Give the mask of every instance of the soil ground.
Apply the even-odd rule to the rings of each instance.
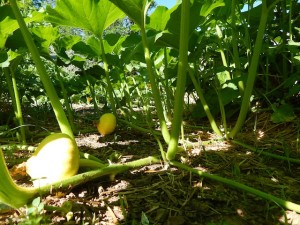
[[[275,203],[215,181],[195,175],[172,166],[168,167],[159,163],[121,173],[113,178],[108,176],[81,185],[69,191],[56,192],[42,198],[42,202],[47,206],[41,213],[43,220],[40,224],[99,224],[103,225],[124,224],[191,225],[195,224],[214,225],[287,224],[300,225],[300,215],[292,211],[282,208]],[[231,179],[275,196],[284,199],[300,204],[300,164],[280,160],[265,156],[259,152],[253,152],[230,141],[221,140],[207,130],[200,127],[207,124],[194,124],[186,120],[185,129],[185,151],[177,156],[177,160],[203,171]],[[159,148],[156,140],[152,135],[135,130],[121,123],[113,134],[103,137],[98,133],[91,120],[86,120],[92,112],[88,109],[81,108],[76,111],[80,115],[75,118],[75,123],[80,125],[80,131],[76,137],[77,144],[82,152],[87,152],[103,160],[109,159],[113,162],[127,162],[152,155],[160,155]],[[298,123],[272,124],[269,113],[261,113],[249,117],[243,130],[235,139],[263,151],[293,158],[299,158],[299,116]],[[17,210],[7,208],[0,210],[0,224],[31,224],[26,222],[26,206]],[[46,119],[34,120],[39,127],[33,129],[41,130],[46,129],[52,131],[57,130],[56,121],[50,116]],[[18,157],[25,158],[29,156],[27,151],[15,151],[12,156],[5,152],[10,169],[15,167],[10,159]],[[66,214],[55,210],[51,210],[51,206],[61,206],[69,204],[71,213]],[[17,178],[19,183],[30,185],[28,177]],[[35,138],[31,140],[33,145],[38,143],[41,139]]]

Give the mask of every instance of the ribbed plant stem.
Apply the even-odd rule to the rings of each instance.
[[[186,80],[186,76],[188,65],[188,54],[189,32],[189,28],[190,6],[190,0],[182,0],[181,17],[180,32],[179,55],[179,59],[177,77],[177,81],[175,97],[174,108],[174,114],[172,122],[171,138],[169,143],[167,152],[166,157],[169,160],[173,160],[177,152],[178,146],[178,142],[180,131],[182,120],[182,116],[184,101],[185,86]]]
[[[61,75],[60,69],[56,63],[57,62],[54,62],[55,66],[56,74],[56,78],[58,79],[60,86],[64,101],[64,104],[66,108],[67,113],[69,120],[70,125],[72,130],[75,131],[76,129],[74,122],[74,120],[73,113],[71,108],[71,104],[69,100],[67,90],[66,90],[64,82]]]
[[[26,131],[24,126],[23,125],[23,118],[22,114],[21,105],[19,97],[19,95],[16,83],[14,76],[14,74],[9,72],[9,68],[3,68],[3,71],[5,75],[8,89],[11,99],[16,118],[20,127],[22,142],[22,144],[26,144]],[[11,77],[10,75],[11,73]]]
[[[238,118],[236,123],[234,127],[229,134],[228,137],[232,138],[236,137],[235,136],[241,129],[244,124],[249,108],[250,104],[250,100],[257,72],[257,69],[262,46],[263,39],[267,22],[268,14],[268,9],[266,3],[266,1],[262,1],[262,9],[260,21],[256,39],[249,69],[248,74],[248,78],[246,83],[246,87],[244,93],[240,110]]]
[[[154,74],[153,67],[147,40],[146,32],[144,27],[141,27],[141,33],[144,51],[144,55],[147,67],[147,70],[149,79],[151,86],[154,101],[157,113],[158,118],[160,123],[162,135],[166,143],[169,143],[170,137],[170,135],[167,127],[166,120],[164,116],[164,113],[160,95],[159,92],[156,79]]]
[[[24,125],[23,115],[21,107],[21,103],[18,89],[15,75],[14,71],[10,68],[10,71],[12,79],[12,83],[15,97],[14,97],[16,105],[16,109],[15,113],[16,119],[20,128],[21,138],[21,142],[22,144],[26,144],[26,131]]]
[[[267,156],[268,157],[274,158],[279,160],[283,160],[288,162],[300,164],[300,159],[295,158],[291,158],[282,156],[268,152],[261,150],[257,149],[242,142],[236,140],[232,140],[232,143],[237,144],[243,147],[248,149],[249,150],[258,154]]]
[[[203,172],[199,170],[190,167],[184,164],[177,162],[173,161],[169,163],[181,169],[183,169],[190,172],[209,179],[223,183],[227,185],[255,195],[260,197],[264,199],[275,203],[287,209],[300,213],[300,205],[294,203],[283,199],[281,199],[270,194],[261,191],[256,189],[240,183],[232,180],[215,175]]]
[[[14,14],[17,20],[24,39],[33,59],[42,82],[50,101],[57,119],[60,128],[62,133],[67,133],[71,138],[75,138],[74,137],[71,127],[60,102],[55,89],[50,78],[47,73],[44,65],[40,57],[37,47],[35,45],[30,33],[18,8],[16,0],[9,0],[11,6]]]
[[[122,172],[127,171],[127,170],[139,167],[149,165],[160,162],[160,159],[151,156],[141,159],[122,164],[114,164],[98,169],[79,174],[63,180],[64,181],[53,183],[54,184],[44,186],[39,188],[39,192],[41,195],[49,193],[49,191],[55,190],[63,188],[70,188],[70,187],[74,188],[74,187],[79,185],[106,175],[115,175]]]
[[[12,179],[7,168],[2,150],[0,148],[0,175],[1,179],[0,186],[0,202],[5,204],[14,208],[18,208],[24,205],[34,197],[38,192],[34,189],[21,187],[15,184]]]
[[[222,133],[217,125],[217,124],[210,110],[209,105],[208,105],[204,96],[203,91],[200,85],[197,81],[194,75],[192,70],[190,68],[189,70],[189,75],[192,81],[198,96],[205,112],[208,119],[210,123],[211,127],[215,133],[221,136],[222,134]]]
[[[103,41],[102,37],[97,37],[99,38],[101,50],[103,63],[105,74],[105,76],[107,84],[107,90],[113,114],[117,115],[116,110],[116,105],[115,100],[113,94],[113,88],[110,80],[109,71],[108,65],[105,53]]]
[[[237,29],[236,24],[236,14],[235,16],[236,10],[236,0],[232,0],[231,5],[231,17],[232,35],[232,43],[233,55],[233,59],[236,71],[235,73],[235,77],[240,77],[241,75],[241,66],[239,54],[238,45],[238,41],[239,39],[238,34],[236,30]],[[243,95],[244,91],[244,84],[242,80],[238,81],[238,86],[240,94]]]
[[[149,165],[160,162],[160,159],[152,156],[137,160],[122,164],[114,164],[107,166],[95,161],[91,162],[91,160],[82,159],[82,165],[85,166],[100,167],[104,166],[103,168],[90,171],[80,174],[71,177],[55,183],[37,188],[26,188],[16,185],[13,181],[10,175],[5,162],[3,153],[0,148],[0,175],[1,179],[0,186],[0,202],[8,205],[14,208],[18,208],[28,203],[35,197],[38,195],[44,195],[56,190],[64,189],[68,189],[95,179],[105,175],[115,175],[121,172],[138,167]]]

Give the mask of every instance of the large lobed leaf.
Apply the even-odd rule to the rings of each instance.
[[[141,27],[143,27],[144,23],[144,18],[146,6],[150,0],[109,0],[112,2],[119,8],[124,12],[125,12],[128,17],[134,21],[134,23],[135,23]]]
[[[91,32],[97,36],[101,37],[105,29],[107,28],[118,19],[124,18],[125,14],[113,4],[107,0],[58,0],[55,8],[47,7],[47,13],[46,20],[52,23],[59,25],[81,28]]]
[[[11,8],[9,5],[5,5],[0,7],[0,49],[4,47],[7,39],[13,32],[19,28],[19,26],[17,20],[16,20]],[[43,14],[42,14],[38,12],[33,12],[31,17],[28,17],[24,19],[26,23],[29,23],[35,21],[41,21],[43,18]]]
[[[38,27],[33,27],[31,30],[33,34],[37,37],[36,40],[37,45],[40,51],[45,57],[46,54],[46,56],[50,55],[49,48],[50,45],[57,39],[60,37],[58,30],[56,27],[48,26],[40,26]]]
[[[156,30],[161,32],[156,35],[157,44],[164,46],[170,46],[176,49],[180,48],[179,47],[180,27],[181,8],[181,4],[177,4],[170,9],[161,6],[157,7],[155,11],[150,15],[150,22],[147,26],[147,28]],[[190,11],[189,38],[189,45],[193,48],[196,44],[198,35],[194,33],[198,30],[201,30],[201,28],[210,18],[210,16],[216,8],[225,6],[224,0],[219,0],[215,1],[209,0],[205,1],[201,0],[195,0],[191,5]]]

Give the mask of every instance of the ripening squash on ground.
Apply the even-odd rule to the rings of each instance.
[[[39,144],[36,150],[32,156],[26,163],[26,172],[29,174],[33,181],[34,186],[37,187],[59,181],[72,176],[76,174],[78,170],[79,166],[79,159],[80,157],[78,148],[76,142],[66,134],[60,133],[56,133],[48,136]]]
[[[100,118],[99,122],[97,124],[97,128],[100,134],[104,136],[110,134],[115,131],[116,125],[116,118],[114,114],[110,113],[104,113]]]

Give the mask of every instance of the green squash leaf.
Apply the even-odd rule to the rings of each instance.
[[[13,32],[19,28],[19,26],[17,22],[10,6],[9,5],[5,5],[0,7],[0,49],[4,47],[7,39]],[[31,17],[28,17],[24,19],[26,23],[29,23],[35,21],[41,21],[43,18],[43,14],[37,12],[33,12]]]
[[[16,67],[19,63],[21,58],[22,58],[20,53],[10,50],[8,51],[0,51],[0,69],[1,67],[3,68],[7,67],[12,66],[12,68]],[[17,63],[12,63],[15,61]]]
[[[64,49],[69,50],[77,43],[81,41],[81,37],[79,36],[65,36],[56,41],[56,43],[60,49]]]
[[[170,18],[170,12],[167,7],[163,6],[158,6],[150,16],[150,21],[148,25],[145,27],[159,31],[163,31],[165,28],[167,23]]]
[[[48,14],[46,17],[46,20],[52,23],[59,25],[81,28],[91,32],[97,36],[101,37],[105,29],[107,28],[118,19],[124,18],[125,14],[113,4],[107,0],[95,0],[91,1],[81,0],[58,0],[55,8],[54,9],[48,6],[46,10]]]
[[[40,27],[35,27],[31,29],[32,33],[38,37],[39,38],[35,41],[39,44],[38,46],[40,51],[44,54],[49,55],[49,46],[60,36],[57,28],[55,28],[51,26],[38,26]]]
[[[211,0],[210,1],[206,1],[204,5],[201,8],[200,12],[200,16],[206,17],[207,16],[212,12],[215,8],[225,6],[225,4],[223,0],[219,0],[215,2]]]
[[[289,122],[295,119],[295,116],[294,111],[292,106],[288,104],[284,104],[279,107],[273,107],[274,111],[274,112],[271,116],[271,121],[274,123],[278,123]]]
[[[140,27],[143,27],[145,22],[144,20],[146,13],[147,9],[151,2],[151,0],[109,0],[113,3],[119,8],[132,20]]]
[[[155,21],[157,22],[159,14],[164,13],[164,15],[161,19],[160,25],[155,27],[161,31],[161,29],[164,25],[164,30],[160,33],[158,33],[156,39],[158,44],[164,46],[169,46],[177,49],[179,48],[180,26],[180,21],[179,19],[181,15],[181,4],[178,4],[166,11],[163,9],[159,9],[153,12],[154,16],[150,15],[150,27],[154,28],[153,23]],[[206,23],[209,18],[208,15],[211,14],[214,9],[221,7],[225,5],[223,1],[224,0],[220,0],[212,4],[212,1],[208,1],[204,3],[199,0],[198,1],[194,1],[190,9],[189,40],[190,52],[195,47],[197,42],[198,36],[195,31]]]

